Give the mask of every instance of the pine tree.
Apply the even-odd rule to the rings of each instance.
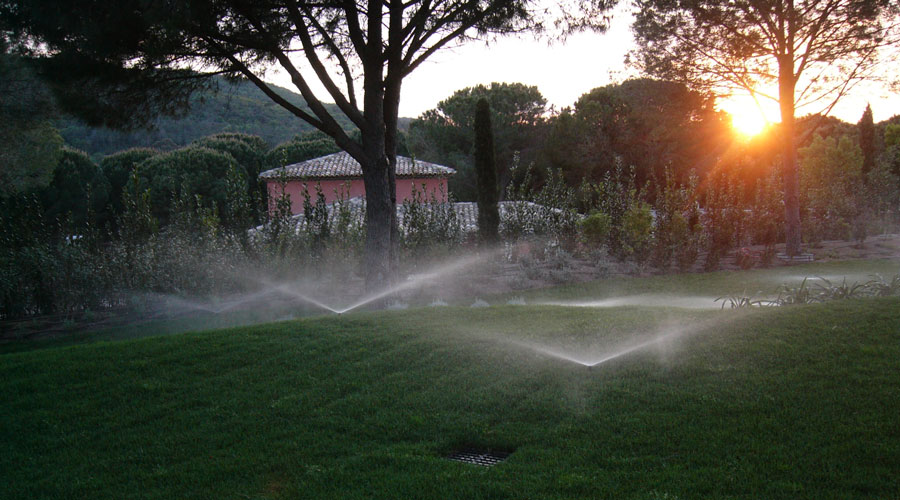
[[[863,154],[863,161],[862,168],[863,178],[865,181],[867,174],[874,168],[876,154],[875,147],[875,129],[871,107],[868,103],[867,106],[858,124],[859,138],[859,144]]]
[[[499,220],[499,211],[498,206],[499,192],[498,188],[490,110],[490,106],[486,98],[481,98],[477,103],[474,124],[474,155],[478,195],[478,225],[480,235],[483,241],[494,242],[498,240]]]

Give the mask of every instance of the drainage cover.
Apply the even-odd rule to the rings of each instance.
[[[488,451],[467,449],[455,452],[447,456],[447,459],[486,467],[490,467],[503,461],[511,454],[507,452]]]

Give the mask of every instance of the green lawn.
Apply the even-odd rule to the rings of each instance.
[[[798,499],[900,499],[900,299],[867,299],[780,308],[693,311],[656,307],[576,308],[528,305],[484,308],[429,308],[323,317],[223,330],[38,349],[0,355],[0,493],[3,498],[423,498]],[[642,289],[720,293],[740,275],[710,275],[652,278],[662,285],[622,279],[629,294]],[[529,349],[523,343],[594,358],[673,331],[682,333],[590,369]],[[513,452],[506,462],[489,469],[446,460],[446,453],[467,447]],[[543,292],[545,298],[604,296],[606,283]],[[750,284],[764,281],[766,271],[744,275]],[[719,288],[694,283],[705,278]]]

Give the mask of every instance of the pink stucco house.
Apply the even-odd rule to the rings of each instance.
[[[303,213],[304,185],[314,199],[316,193],[316,185],[320,185],[327,203],[331,203],[341,196],[346,198],[365,197],[365,191],[362,178],[362,171],[358,162],[344,151],[333,154],[265,171],[260,174],[260,179],[266,182],[270,201],[282,196],[282,179],[287,182],[283,191],[290,196],[292,214]],[[411,198],[413,187],[420,192],[424,191],[430,199],[432,192],[441,201],[447,201],[448,185],[448,178],[457,172],[451,168],[398,156],[396,170],[396,186],[398,203]]]

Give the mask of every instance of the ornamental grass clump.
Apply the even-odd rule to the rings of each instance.
[[[791,287],[785,284],[780,287],[778,297],[773,301],[777,305],[785,305],[806,304],[846,299],[854,299],[858,298],[894,296],[900,295],[900,273],[887,280],[880,275],[873,275],[872,279],[862,283],[858,282],[848,283],[845,277],[839,284],[822,277],[818,277],[819,282],[807,287],[808,278],[804,278],[799,287]]]
[[[875,274],[867,283],[867,288],[872,295],[877,296],[891,296],[900,295],[900,274],[896,274],[891,279],[886,279],[879,274]]]

